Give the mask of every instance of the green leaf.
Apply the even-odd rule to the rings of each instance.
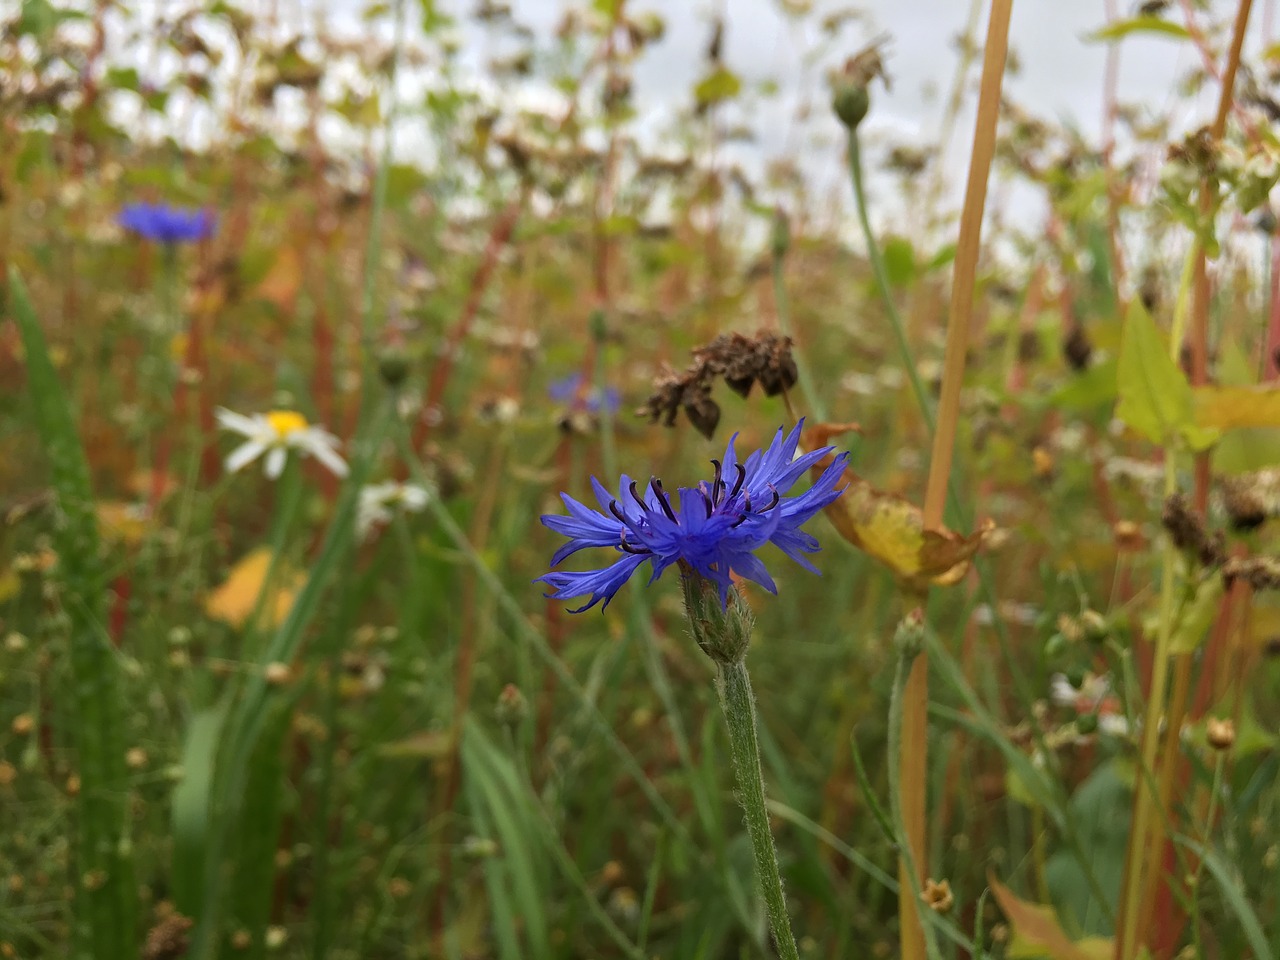
[[[1135,300],[1130,306],[1124,325],[1117,372],[1117,417],[1155,444],[1170,445],[1180,436],[1194,449],[1205,449],[1217,439],[1217,432],[1195,426],[1192,390],[1183,373],[1170,356],[1161,334],[1139,301]]]
[[[122,90],[138,91],[140,87],[140,78],[137,70],[132,67],[112,67],[107,70],[105,84],[110,87]]]
[[[1199,648],[1216,616],[1224,589],[1222,577],[1215,574],[1208,577],[1197,586],[1192,597],[1183,607],[1170,640],[1170,653],[1175,654],[1189,654]]]
[[[1066,410],[1081,414],[1095,412],[1100,407],[1113,405],[1116,401],[1118,364],[1113,357],[1103,362],[1095,364],[1082,373],[1071,377],[1066,383],[1049,396],[1049,406],[1053,409]]]
[[[1115,42],[1133,34],[1155,34],[1177,39],[1190,39],[1190,34],[1185,26],[1153,16],[1141,16],[1119,21],[1085,36],[1086,42]]]
[[[891,286],[901,288],[908,286],[914,281],[917,272],[914,247],[907,239],[896,236],[890,236],[883,243],[883,256],[887,277]]]
[[[956,257],[957,247],[955,243],[948,243],[941,247],[930,259],[926,264],[924,268],[924,272],[931,272],[946,266],[952,263]]]
[[[706,106],[725,101],[737,96],[741,90],[741,80],[736,74],[724,67],[720,66],[701,80],[694,88],[694,95],[698,104]]]

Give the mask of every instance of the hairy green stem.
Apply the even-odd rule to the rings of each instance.
[[[719,663],[717,688],[728,728],[741,805],[752,844],[759,882],[777,948],[783,960],[798,960],[798,949],[789,923],[775,847],[768,818],[757,735],[753,693],[745,663],[740,660],[732,663]]]

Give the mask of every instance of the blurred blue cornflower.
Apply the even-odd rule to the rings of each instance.
[[[166,204],[140,202],[128,204],[123,208],[117,218],[120,226],[146,239],[169,245],[200,240],[212,234],[215,224],[214,216],[210,211],[202,209],[197,210],[175,207]]]
[[[581,402],[582,408],[591,413],[599,413],[602,409],[610,414],[616,413],[620,406],[621,396],[617,388],[608,385],[602,392],[598,387],[592,386],[585,393]],[[578,402],[579,391],[583,378],[581,373],[574,373],[550,383],[547,388],[548,397],[557,403],[574,404]]]
[[[717,585],[722,607],[727,606],[731,571],[776,593],[775,583],[755,551],[770,542],[808,570],[819,572],[802,554],[818,551],[818,541],[799,527],[845,491],[836,488],[850,454],[838,454],[810,489],[794,497],[783,497],[810,467],[833,451],[831,446],[795,457],[803,420],[787,435],[780,428],[771,445],[739,463],[731,437],[722,463],[714,460],[714,479],[677,491],[678,506],[655,478],[642,493],[637,483],[623,474],[616,499],[595,477],[591,479],[600,510],[594,510],[561,493],[570,515],[543,515],[542,524],[570,538],[552,557],[552,567],[585,547],[612,547],[624,556],[603,569],[578,572],[553,571],[537,579],[553,588],[548,597],[566,599],[590,594],[590,601],[574,613],[585,611],[603,599],[605,606],[644,561],[651,565],[650,584],[674,562]]]

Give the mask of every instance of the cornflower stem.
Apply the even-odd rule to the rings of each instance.
[[[919,408],[931,434],[935,427],[935,417],[932,404],[920,378],[911,348],[907,340],[905,324],[896,306],[881,252],[870,223],[863,180],[859,137],[856,126],[849,130],[847,155],[858,215],[867,248],[867,254],[878,290],[887,312],[892,332]]]
[[[738,787],[738,796],[752,844],[759,882],[776,946],[783,960],[798,960],[799,954],[787,913],[775,846],[768,818],[757,734],[753,692],[744,659],[729,663],[718,663],[717,689],[727,725]]]

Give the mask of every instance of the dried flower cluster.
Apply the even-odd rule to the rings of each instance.
[[[758,381],[766,396],[774,396],[792,387],[798,379],[797,367],[791,352],[791,339],[763,329],[753,339],[738,333],[725,334],[693,352],[694,361],[681,374],[667,369],[654,381],[655,391],[637,413],[653,422],[662,421],[665,426],[672,427],[681,408],[694,426],[707,438],[712,437],[720,418],[720,406],[711,398],[711,389],[715,379],[722,378],[729,387],[744,398],[749,394],[753,384]]]
[[[1162,523],[1178,548],[1193,556],[1206,568],[1219,569],[1228,587],[1236,580],[1244,580],[1255,591],[1280,589],[1280,557],[1267,555],[1228,557],[1222,532],[1209,533],[1202,519],[1191,512],[1183,495],[1175,494],[1166,501],[1162,516]]]

